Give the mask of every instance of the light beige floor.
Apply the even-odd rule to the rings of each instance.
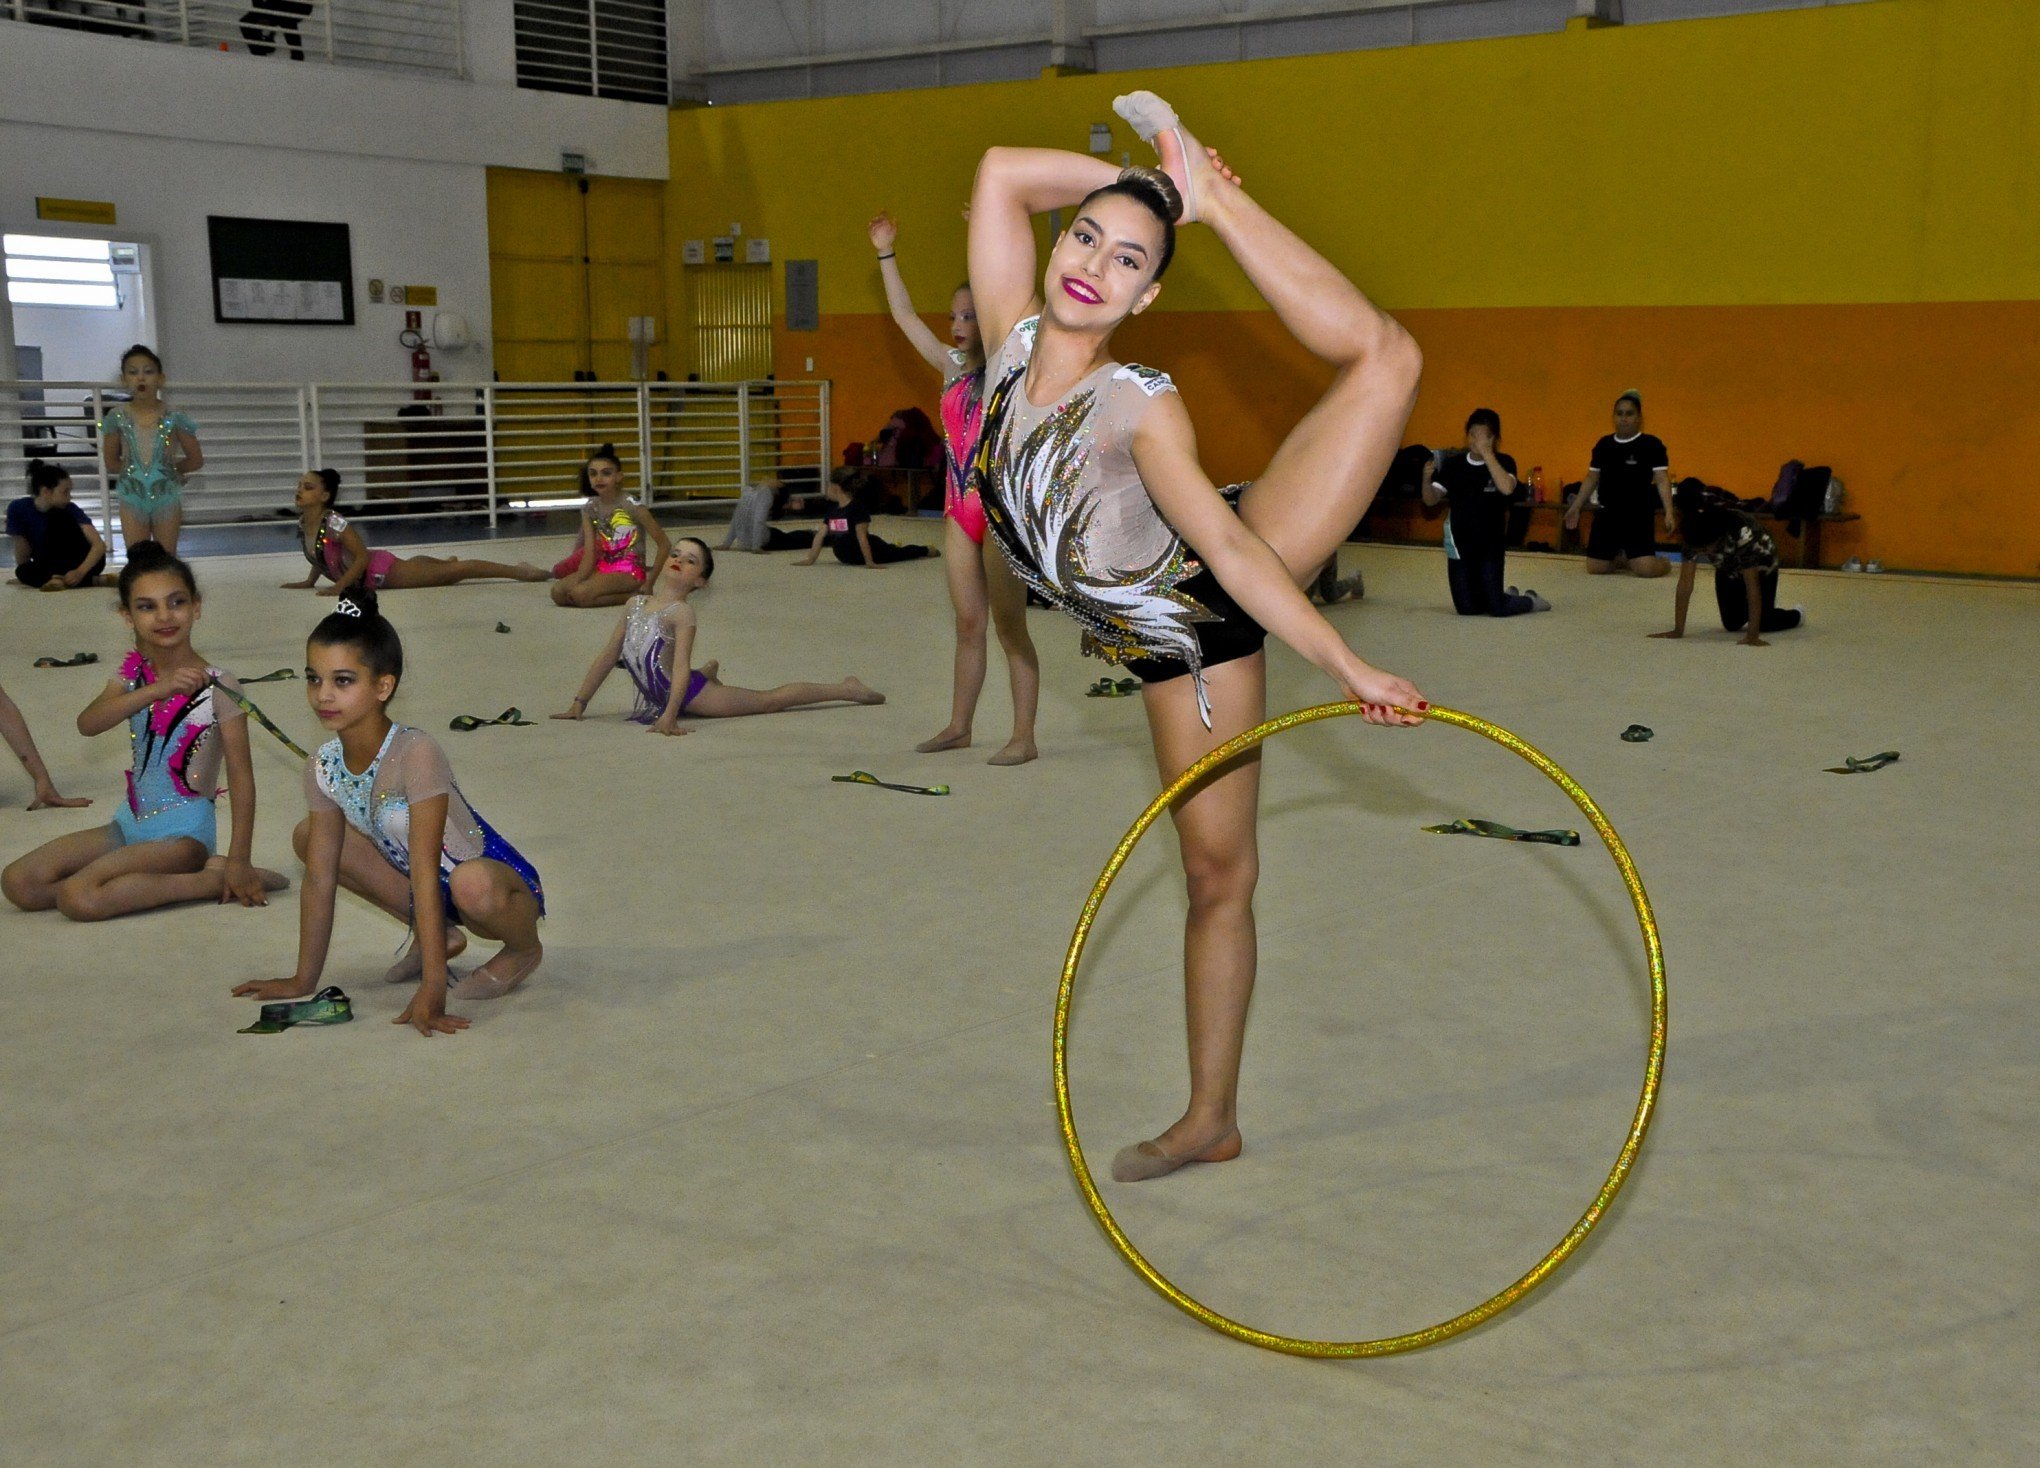
[[[1574,563],[1518,562],[1559,610],[1511,624],[1451,617],[1436,552],[1348,549],[1370,595],[1332,614],[1361,649],[1442,700],[1507,722],[1575,771],[1628,838],[1658,906],[1670,962],[1672,1045],[1660,1119],[1630,1188],[1596,1240],[1529,1304],[1438,1350],[1370,1364],[1297,1362],[1226,1341],[1168,1307],[1115,1257],[1074,1193],[1048,1101],[1048,1029],[1060,953],[1094,872],[1155,784],[1138,701],[1091,701],[1069,622],[1034,614],[1047,668],[1041,763],[989,770],[1006,707],[997,661],[974,753],[913,756],[946,711],[949,641],[938,565],[868,572],[730,555],[702,608],[702,650],[743,683],[860,673],[891,703],[712,724],[670,742],[626,725],[620,674],[588,723],[444,735],[450,715],[562,707],[606,624],[516,585],[392,594],[411,664],[400,712],[445,739],[468,795],[543,868],[552,902],[546,969],[457,1038],[428,1041],[389,1025],[404,996],[377,983],[399,931],[349,899],[328,973],[355,997],[356,1025],[253,1038],[229,984],[292,967],[296,896],[257,912],[192,909],[83,929],[51,916],[0,915],[0,1458],[30,1464],[904,1463],[2032,1463],[2040,1156],[2034,894],[2040,591],[1788,575],[1812,626],[1759,651],[1712,630],[1664,644],[1671,584],[1586,579]],[[1577,824],[1560,794],[1512,757],[1448,727],[1393,734],[1339,720],[1275,746],[1265,776],[1263,975],[1245,1082],[1243,1160],[1107,1195],[1151,1258],[1215,1307],[1275,1330],[1356,1338],[1410,1330],[1468,1307],[1528,1267],[1587,1202],[1619,1144],[1641,1075],[1647,998],[1633,923],[1605,855],[1422,835],[1420,825],[1469,814],[1525,825]],[[1180,1105],[1179,884],[1164,831],[1116,890],[1084,977],[1071,1062],[1079,1121],[1097,1167]],[[125,740],[80,741],[70,723],[122,648],[109,596],[5,591],[4,674],[65,788],[116,800]],[[295,566],[274,557],[205,561],[202,651],[244,674],[295,663],[320,602],[273,589]],[[258,733],[259,855],[281,866],[300,806],[293,762]],[[0,768],[5,854],[82,822],[20,811],[25,784]],[[829,784],[849,769],[955,786],[945,801]],[[1329,686],[1278,652],[1274,706],[1323,701]],[[252,691],[303,738],[312,727],[290,683]],[[89,647],[108,660],[96,670],[28,671],[33,655]],[[1834,778],[1821,767],[1893,747],[1904,761],[1874,776]]]

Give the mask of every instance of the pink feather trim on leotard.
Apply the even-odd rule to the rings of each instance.
[[[202,741],[211,728],[210,724],[191,724],[178,735],[166,758],[166,767],[175,788],[182,796],[212,798],[219,792],[201,792],[190,784],[186,774]],[[151,704],[149,712],[149,728],[157,737],[169,737],[185,713],[196,700],[194,696],[179,695]],[[123,679],[136,686],[151,686],[157,681],[154,668],[137,650],[129,653],[119,669]],[[130,788],[130,805],[135,800]]]

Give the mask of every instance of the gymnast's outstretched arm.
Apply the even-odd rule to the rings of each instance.
[[[561,720],[578,720],[582,718],[590,701],[616,666],[622,652],[630,611],[627,605],[602,648],[597,654],[568,710],[549,717]]]
[[[942,342],[916,312],[896,259],[898,225],[887,212],[882,211],[867,225],[868,236],[874,247],[890,313],[895,323],[922,358],[937,372],[947,377],[953,365]]]

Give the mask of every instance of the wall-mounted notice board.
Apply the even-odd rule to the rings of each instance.
[[[348,224],[208,216],[208,225],[215,322],[233,324],[351,325],[355,322],[349,229]]]

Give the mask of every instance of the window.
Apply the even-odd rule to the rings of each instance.
[[[517,80],[520,87],[664,105],[669,101],[667,23],[664,0],[515,0],[514,11]]]
[[[12,305],[57,306],[113,310],[121,309],[123,301],[116,263],[132,274],[136,247],[98,240],[5,234],[4,247],[8,300]]]

